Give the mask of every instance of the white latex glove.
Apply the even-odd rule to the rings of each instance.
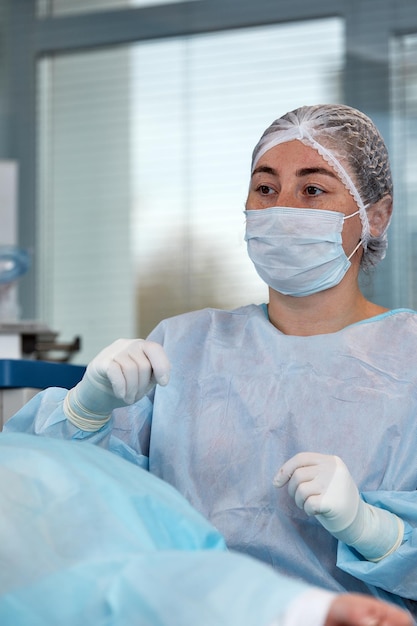
[[[102,351],[90,362],[82,379],[67,395],[64,404],[64,411],[68,419],[80,429],[90,431],[98,430],[110,418],[112,411],[116,408],[132,404],[141,398],[157,384],[165,385],[169,382],[170,364],[162,346],[154,342],[137,339],[118,339]]]
[[[314,515],[324,528],[341,541],[353,547],[368,560],[377,561],[389,555],[401,545],[404,533],[404,524],[400,518],[388,511],[365,503],[360,497],[359,492],[346,466],[340,458],[336,456],[305,452],[295,455],[282,466],[274,479],[274,486],[281,487],[288,484],[288,493],[294,498],[296,505],[310,516]]]

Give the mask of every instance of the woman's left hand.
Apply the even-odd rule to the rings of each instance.
[[[288,493],[294,498],[296,505],[310,516],[314,515],[324,528],[343,543],[353,547],[369,561],[378,561],[385,558],[394,552],[401,546],[404,536],[404,522],[396,515],[387,510],[367,504],[360,496],[358,489],[343,461],[337,456],[305,452],[295,455],[282,466],[274,479],[274,486],[281,487],[288,484]]]
[[[282,466],[274,479],[274,486],[281,487],[288,484],[288,492],[294,499],[297,506],[305,511],[307,515],[317,516],[322,525],[331,533],[343,530],[351,524],[356,516],[360,501],[359,492],[346,466],[340,458],[336,456],[316,453],[304,452],[295,455]]]

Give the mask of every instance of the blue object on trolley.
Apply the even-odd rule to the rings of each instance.
[[[0,284],[6,284],[14,281],[26,273],[30,266],[31,262],[29,253],[21,248],[11,245],[0,245]]]

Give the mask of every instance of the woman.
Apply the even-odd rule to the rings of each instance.
[[[38,396],[5,425],[7,430],[24,430],[54,437],[85,438],[108,448],[148,469],[176,487],[223,534],[229,547],[260,559],[280,571],[333,591],[363,592],[394,600],[417,613],[417,558],[414,527],[417,521],[417,465],[414,436],[417,405],[417,314],[408,310],[389,311],[365,299],[358,285],[359,268],[372,268],[384,255],[392,205],[392,185],[388,155],[383,140],[371,120],[358,111],[344,105],[323,105],[299,108],[272,123],[254,150],[251,181],[246,207],[248,253],[269,289],[269,305],[251,305],[232,311],[202,310],[163,321],[146,340],[118,340],[92,360],[82,381],[71,392],[51,388]]]

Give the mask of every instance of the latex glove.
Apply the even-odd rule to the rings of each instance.
[[[341,541],[353,547],[368,560],[377,561],[389,555],[401,545],[404,533],[404,524],[400,518],[388,511],[365,503],[360,497],[359,492],[346,466],[339,457],[314,453],[299,453],[290,459],[283,465],[274,479],[274,486],[281,487],[288,484],[288,493],[294,498],[296,505],[310,516],[314,515],[324,528]]]
[[[110,418],[112,411],[116,408],[132,404],[141,398],[157,384],[164,386],[169,382],[170,364],[162,346],[154,342],[137,339],[119,339],[102,351],[90,362],[82,379],[67,395],[64,404],[64,411],[68,419],[80,429],[90,431],[98,430]]]

